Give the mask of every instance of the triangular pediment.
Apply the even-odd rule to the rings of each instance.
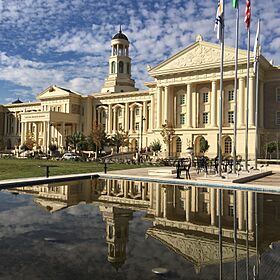
[[[215,264],[219,263],[220,259],[219,242],[217,238],[210,239],[210,238],[199,236],[187,234],[183,234],[179,232],[161,229],[151,228],[146,233],[156,239],[169,248],[177,253],[181,255],[192,263],[196,266],[203,266],[211,264]],[[223,256],[224,262],[229,262],[234,260],[234,247],[232,243],[223,242]],[[242,259],[246,257],[246,249],[243,245],[239,244],[238,247],[238,259]],[[254,252],[253,249],[250,249],[249,254],[253,256]]]
[[[68,89],[63,88],[53,85],[52,85],[40,93],[37,97],[38,100],[42,100],[58,98],[66,98],[74,95],[79,96],[81,95]]]
[[[189,71],[204,69],[207,69],[215,67],[219,67],[220,63],[220,45],[207,42],[203,41],[197,41],[197,42],[189,46],[181,51],[153,68],[149,69],[149,73],[152,77],[162,73],[171,73],[174,71],[178,72],[178,70]],[[224,64],[227,65],[231,64],[234,65],[235,61],[235,48],[225,47],[224,50]],[[246,62],[247,55],[245,50],[239,50],[239,62]]]

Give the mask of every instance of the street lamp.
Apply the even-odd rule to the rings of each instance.
[[[143,123],[146,119],[143,115],[141,118],[141,124],[140,137],[141,143],[140,148],[140,152],[142,152],[142,148],[143,144],[142,146],[143,140]]]

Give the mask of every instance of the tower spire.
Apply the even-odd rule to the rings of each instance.
[[[120,28],[119,33],[122,33],[122,30],[121,25],[120,23]]]

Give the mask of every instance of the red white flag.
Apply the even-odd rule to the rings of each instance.
[[[251,14],[250,0],[248,0],[246,1],[245,16],[244,21],[246,24],[247,29],[249,29],[250,28]]]

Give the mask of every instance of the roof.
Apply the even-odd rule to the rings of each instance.
[[[120,25],[120,29],[118,33],[114,35],[112,39],[123,39],[128,41],[128,40],[127,36],[123,33],[122,32],[121,26]]]

